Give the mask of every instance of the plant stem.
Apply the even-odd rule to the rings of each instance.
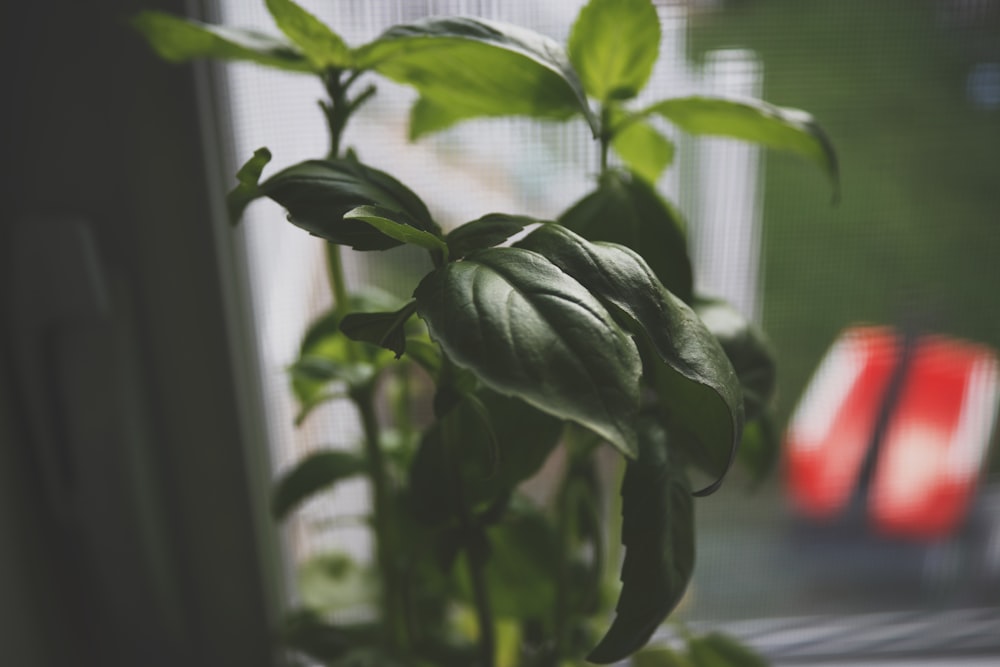
[[[608,503],[607,518],[607,524],[605,532],[607,536],[606,579],[616,586],[619,582],[618,575],[622,562],[622,543],[621,538],[623,519],[623,500],[620,490],[624,477],[628,461],[623,457],[616,457],[617,462],[616,479],[617,483]]]
[[[328,279],[331,289],[336,307],[341,317],[347,314],[350,308],[348,296],[345,281],[340,246],[333,243],[326,243],[327,267]]]
[[[613,133],[611,126],[611,117],[610,108],[605,104],[601,109],[601,118],[600,120],[601,126],[599,138],[600,140],[600,174],[603,178],[608,169],[609,148]]]
[[[329,98],[328,102],[319,102],[328,124],[330,146],[328,156],[329,160],[341,157],[342,140],[344,131],[349,120],[354,112],[376,93],[375,85],[370,85],[353,99],[349,99],[347,93],[351,85],[357,81],[362,72],[357,71],[348,73],[340,70],[330,70],[323,75],[323,82]]]
[[[470,577],[473,588],[473,594],[480,634],[479,639],[480,658],[482,667],[494,667],[495,661],[496,643],[489,592],[486,584],[483,555],[474,549],[470,549],[466,551]]]
[[[574,658],[573,635],[576,620],[593,613],[598,608],[606,563],[604,551],[607,547],[601,533],[604,528],[601,513],[595,508],[602,503],[599,483],[597,479],[594,458],[598,440],[581,429],[571,425],[565,429],[563,437],[566,457],[564,473],[556,496],[555,507],[557,518],[558,556],[560,566],[556,583],[557,588],[553,628],[555,644],[553,653],[550,657],[553,666]],[[593,549],[590,580],[585,588],[568,576],[574,569],[574,559],[579,553],[579,548],[589,540]]]
[[[342,72],[338,70],[331,70],[324,75],[323,80],[329,99],[328,103],[320,103],[327,121],[330,145],[328,159],[334,159],[340,157],[340,148],[341,140],[349,115],[348,105],[346,99],[346,91],[351,79],[346,82],[341,79]]]
[[[494,623],[491,603],[485,577],[486,547],[486,536],[476,524],[467,503],[458,459],[455,448],[456,442],[453,425],[454,413],[442,417],[443,436],[452,478],[453,491],[459,524],[464,538],[463,546],[471,582],[479,632],[478,644],[480,656],[480,667],[495,667],[496,642]]]
[[[564,434],[565,467],[556,498],[556,511],[559,567],[556,584],[556,599],[553,622],[553,630],[555,646],[551,664],[556,665],[569,656],[570,648],[570,633],[572,629],[572,615],[569,602],[571,582],[569,575],[571,571],[575,529],[574,490],[576,483],[577,466],[573,428],[566,428]]]
[[[383,610],[387,639],[390,646],[402,653],[406,652],[408,644],[397,562],[397,546],[395,540],[390,483],[386,473],[385,463],[379,440],[379,429],[375,412],[373,384],[368,383],[351,391],[351,397],[359,410],[364,436],[364,449],[368,467],[368,476],[372,485],[373,507],[373,526],[375,534],[376,559],[383,583]]]
[[[328,158],[333,159],[340,157],[341,139],[348,119],[353,109],[347,101],[346,95],[348,87],[356,78],[352,76],[342,81],[342,72],[338,70],[331,70],[324,75],[323,80],[329,99],[326,103],[320,102],[328,125],[330,146]],[[327,243],[326,249],[329,280],[335,303],[341,316],[348,314],[349,306],[339,245]]]

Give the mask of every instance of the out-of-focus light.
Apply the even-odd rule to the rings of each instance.
[[[1000,109],[1000,63],[977,63],[969,72],[966,82],[966,95],[970,102],[975,106],[982,109],[991,110]]]
[[[897,339],[888,328],[867,327],[847,330],[833,345],[817,369],[792,418],[785,438],[789,488],[792,500],[803,514],[817,518],[833,518],[847,505],[875,427],[880,402],[900,353]]]
[[[845,513],[852,498],[861,497],[869,526],[881,534],[931,540],[954,533],[968,511],[996,424],[1000,382],[1000,368],[993,352],[988,348],[940,336],[919,337],[907,356],[898,336],[887,328],[861,327],[848,330],[836,341],[820,365],[794,415],[786,436],[789,494],[800,514],[817,519],[833,519]],[[863,472],[867,463],[871,473],[867,479]]]

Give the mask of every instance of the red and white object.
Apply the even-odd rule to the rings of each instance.
[[[1000,395],[1000,366],[989,348],[941,336],[923,336],[914,343],[897,399],[892,403],[877,454],[865,505],[870,526],[880,534],[931,540],[952,534],[967,514],[993,434]],[[822,361],[792,417],[785,439],[789,494],[798,512],[811,518],[830,520],[842,515],[855,492],[866,455],[872,446],[879,414],[886,406],[886,392],[902,358],[903,344],[900,336],[887,327],[854,327],[841,334]]]

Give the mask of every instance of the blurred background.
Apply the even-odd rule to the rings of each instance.
[[[4,273],[0,414],[0,644],[12,664],[272,664],[267,632],[300,563],[330,547],[366,554],[366,531],[336,524],[331,517],[364,511],[367,489],[348,485],[308,505],[280,534],[266,519],[268,484],[273,475],[316,447],[352,447],[358,429],[349,410],[335,403],[296,429],[286,373],[307,322],[329,305],[321,246],[268,203],[256,203],[235,232],[225,224],[222,198],[236,169],[257,147],[268,145],[276,159],[268,171],[326,152],[317,82],[242,65],[169,66],[157,61],[124,22],[134,12],[151,7],[274,33],[263,3],[230,0],[82,3],[57,0],[45,7],[4,8],[5,57],[11,76],[0,256]],[[892,416],[903,411],[919,354],[900,362],[907,337],[932,334],[991,360],[1000,348],[1000,300],[995,258],[1000,250],[1000,3],[993,0],[692,0],[658,3],[663,30],[661,61],[641,101],[695,93],[747,95],[810,111],[831,137],[841,160],[842,193],[836,206],[822,174],[802,161],[728,141],[676,138],[679,158],[658,185],[686,215],[699,290],[727,298],[768,332],[779,362],[778,419],[783,431],[809,388],[826,384],[819,368],[835,344],[860,327],[883,326],[898,337],[885,365],[903,389],[895,401],[878,392],[858,451],[891,451]],[[721,627],[748,640],[780,664],[991,664],[1000,653],[1000,461],[995,454],[995,397],[969,413],[976,467],[952,525],[930,538],[887,534],[871,518],[861,464],[841,483],[849,499],[820,519],[804,509],[789,456],[756,488],[736,474],[716,495],[696,502],[699,558],[695,578],[678,616],[696,627]],[[365,161],[391,171],[416,190],[446,227],[495,211],[554,216],[587,191],[599,166],[585,126],[512,120],[469,122],[414,145],[406,141],[408,91],[380,80],[379,93],[346,136]],[[301,3],[356,45],[390,25],[430,14],[472,14],[521,24],[563,41],[582,2],[316,0]],[[393,249],[392,271],[350,261],[348,280],[401,293],[422,266],[417,256]],[[827,434],[817,452],[837,441],[850,384],[827,391]],[[958,412],[970,392],[959,388]]]

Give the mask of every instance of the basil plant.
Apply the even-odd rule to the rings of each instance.
[[[837,188],[837,164],[830,142],[808,114],[755,100],[692,96],[635,105],[659,55],[660,25],[651,0],[592,0],[578,13],[566,46],[524,28],[475,18],[434,18],[390,27],[369,43],[350,47],[333,29],[290,0],[266,0],[277,29],[275,36],[144,11],[132,22],[162,58],[177,62],[201,58],[241,60],[320,78],[328,97],[321,103],[330,131],[326,157],[302,162],[262,178],[271,153],[262,147],[241,168],[227,200],[234,224],[251,201],[268,197],[286,210],[289,222],[326,241],[335,305],[306,331],[290,379],[305,418],[315,406],[345,395],[357,409],[365,436],[354,451],[324,450],[303,460],[276,482],[273,510],[282,519],[305,499],[346,479],[366,477],[372,490],[370,525],[375,545],[371,564],[331,553],[302,566],[303,607],[288,615],[280,637],[293,652],[330,665],[529,666],[611,663],[631,657],[639,665],[762,665],[759,657],[722,636],[690,637],[684,653],[643,647],[684,595],[695,564],[693,498],[716,490],[735,461],[761,477],[777,452],[768,406],[776,376],[773,359],[762,334],[727,304],[695,294],[683,220],[654,186],[675,155],[673,144],[650,120],[659,117],[685,133],[735,138],[799,155],[817,164]],[[602,160],[592,191],[553,221],[494,212],[444,232],[418,194],[342,145],[344,127],[376,90],[358,82],[368,72],[411,86],[418,92],[408,125],[414,140],[472,118],[515,116],[588,124]],[[370,253],[408,244],[426,251],[432,268],[417,281],[405,303],[346,289],[340,264],[343,248]],[[557,450],[564,463],[550,502],[543,507],[518,490]],[[608,445],[620,455],[620,498],[605,493],[597,457]],[[347,615],[364,621],[336,622],[336,610],[353,604],[375,613]],[[393,404],[392,420],[376,415],[376,400]]]

